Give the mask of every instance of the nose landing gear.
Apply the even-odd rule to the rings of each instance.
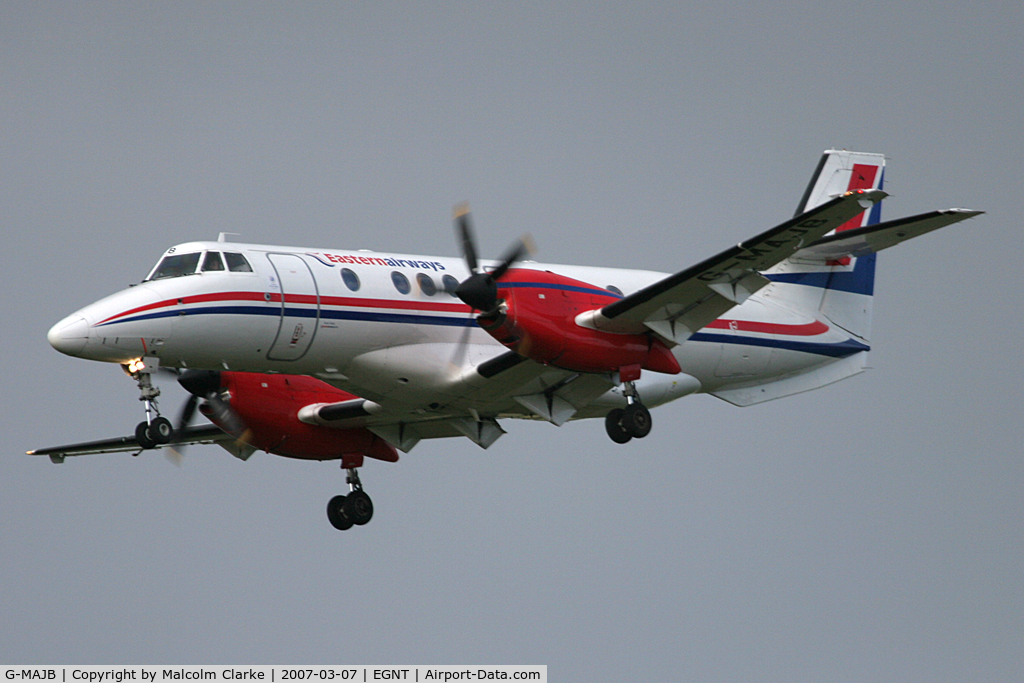
[[[373,504],[368,494],[363,490],[356,466],[348,466],[346,480],[350,488],[350,493],[346,495],[337,495],[330,499],[327,506],[327,515],[330,522],[336,529],[344,531],[349,529],[354,525],[366,525],[373,516]],[[344,458],[341,466],[345,467],[351,463]]]
[[[160,416],[156,398],[160,395],[160,389],[154,386],[151,379],[152,370],[146,367],[141,360],[123,366],[126,372],[136,381],[140,391],[140,401],[144,401],[146,419],[138,424],[135,431],[135,438],[141,448],[146,449],[151,449],[170,442],[174,431],[172,423],[166,418]]]

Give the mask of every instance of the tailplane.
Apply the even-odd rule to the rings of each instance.
[[[828,235],[804,246],[792,256],[761,274],[771,282],[757,293],[760,298],[797,313],[797,318],[812,316],[826,327],[849,334],[848,340],[833,347],[841,351],[826,361],[781,375],[775,380],[742,382],[713,391],[713,395],[740,406],[751,405],[815,389],[859,373],[865,367],[870,341],[876,253],[906,240],[983,213],[964,209],[949,209],[881,223],[880,202],[873,207],[844,224]],[[872,189],[883,190],[885,157],[880,154],[830,150],[824,153],[797,209],[798,216],[844,193]]]

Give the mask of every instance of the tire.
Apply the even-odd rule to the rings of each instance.
[[[149,424],[144,421],[137,425],[135,432],[135,438],[139,446],[144,449],[152,449],[156,447],[157,443],[149,436]]]
[[[158,417],[149,425],[147,434],[154,443],[159,444],[166,444],[170,442],[174,431],[171,422],[166,418],[162,417]]]
[[[624,444],[632,439],[632,435],[625,428],[623,424],[623,409],[615,408],[606,415],[605,424],[608,435],[615,443]]]
[[[642,438],[646,436],[650,433],[652,426],[652,422],[650,412],[646,407],[639,403],[635,403],[626,407],[623,412],[622,421],[623,428],[632,436],[638,438]]]
[[[353,526],[352,521],[348,519],[344,511],[346,500],[346,496],[342,495],[338,495],[329,500],[327,507],[327,515],[330,522],[335,528],[342,531],[347,530]]]
[[[349,494],[344,504],[344,514],[354,525],[364,525],[369,522],[373,515],[373,506],[372,501],[368,495],[363,490],[356,490]]]

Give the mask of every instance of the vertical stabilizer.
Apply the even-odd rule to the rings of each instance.
[[[870,340],[872,304],[876,254],[858,257],[846,257],[829,262],[801,263],[798,259],[786,260],[765,274],[773,283],[771,296],[803,309],[817,310],[832,323],[848,332],[859,341],[866,343]],[[883,154],[828,150],[823,155],[797,209],[798,215],[848,191],[862,189],[883,189],[885,158]],[[880,222],[881,208],[880,203],[846,223],[834,232],[840,232]]]

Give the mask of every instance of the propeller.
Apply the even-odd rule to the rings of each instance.
[[[470,307],[486,314],[498,307],[498,290],[497,283],[505,274],[511,266],[534,250],[532,239],[527,235],[517,241],[503,254],[497,267],[488,272],[480,268],[477,255],[476,241],[470,217],[470,210],[467,202],[456,206],[453,212],[453,219],[466,263],[471,275],[455,289],[455,295]]]
[[[243,440],[248,428],[239,415],[221,395],[221,373],[216,371],[190,369],[182,372],[178,378],[179,384],[191,394],[183,406],[171,442],[176,443],[184,439],[188,427],[194,415],[200,399],[205,400],[212,409],[211,419],[238,440]]]

